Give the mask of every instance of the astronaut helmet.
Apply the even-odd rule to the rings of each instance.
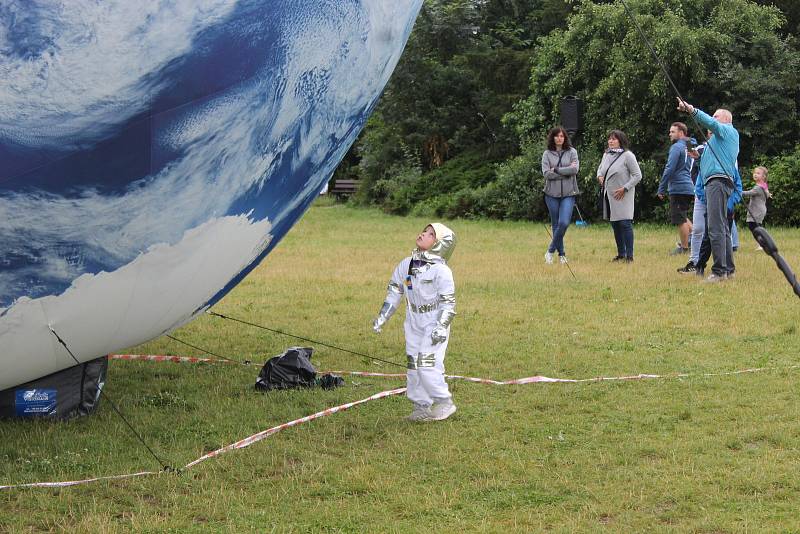
[[[436,242],[427,250],[415,250],[414,256],[419,259],[435,262],[441,261],[446,263],[450,258],[456,245],[456,235],[452,230],[443,224],[436,222],[427,224],[433,229],[436,236]]]

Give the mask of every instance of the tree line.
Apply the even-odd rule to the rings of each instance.
[[[403,56],[372,117],[333,178],[357,178],[362,183],[354,202],[379,206],[389,213],[451,218],[546,219],[540,163],[547,129],[559,123],[560,102],[568,95],[584,101],[583,127],[574,142],[581,158],[579,207],[586,218],[599,218],[595,173],[610,129],[625,130],[644,173],[637,191],[637,219],[665,222],[667,205],[655,196],[669,146],[668,127],[675,120],[690,122],[676,111],[674,92],[619,0],[426,0]],[[800,189],[795,182],[800,173],[800,38],[800,2],[787,0],[625,0],[684,98],[710,113],[720,106],[731,110],[741,137],[740,169],[747,186],[752,167],[763,164],[769,168],[772,195],[768,223],[800,226]]]

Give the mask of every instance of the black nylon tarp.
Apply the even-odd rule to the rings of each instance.
[[[263,390],[286,389],[302,387],[310,387],[315,385],[316,371],[310,360],[313,349],[308,347],[290,347],[282,354],[269,359],[262,368],[255,385],[256,389]]]

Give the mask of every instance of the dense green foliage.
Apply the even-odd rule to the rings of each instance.
[[[558,120],[558,104],[563,94],[576,94],[584,99],[586,108],[582,152],[585,172],[593,172],[605,143],[605,134],[611,128],[626,131],[645,172],[645,178],[638,194],[639,217],[650,218],[662,203],[654,196],[668,145],[666,132],[670,123],[676,120],[690,121],[675,111],[675,99],[666,79],[622,7],[616,3],[600,5],[585,1],[570,22],[569,28],[555,31],[543,39],[535,54],[531,78],[531,95],[508,116],[524,143],[539,151],[541,138],[548,127]],[[747,166],[758,156],[779,154],[792,149],[800,135],[800,124],[797,120],[800,54],[786,45],[776,33],[783,20],[778,11],[743,0],[675,2],[665,6],[662,0],[641,0],[633,3],[637,20],[684,97],[710,113],[718,106],[733,110],[735,124],[741,135],[740,165]],[[691,128],[698,136],[699,128]]]
[[[794,226],[800,226],[800,190],[797,186],[797,178],[800,174],[800,145],[798,145],[793,152],[767,160],[763,162],[769,169],[769,177],[770,191],[773,197],[770,201],[768,207],[768,224],[773,224],[777,222]]]
[[[502,125],[502,117],[527,95],[531,54],[536,36],[545,34],[563,23],[572,6],[567,1],[519,0],[491,0],[479,3],[472,0],[434,0],[425,3],[403,57],[387,87],[381,102],[354,149],[355,156],[338,173],[350,173],[354,159],[359,160],[357,173],[364,182],[360,195],[363,202],[381,204],[388,212],[405,214],[413,209],[460,216],[483,215],[484,202],[478,202],[476,188],[496,180],[494,165],[520,153],[516,132]],[[474,162],[476,168],[464,175],[465,162]],[[429,203],[416,207],[420,200],[429,198]],[[429,186],[435,177],[436,188]],[[431,198],[445,195],[451,198]],[[439,179],[446,176],[444,185]]]
[[[521,219],[545,219],[540,162],[546,130],[559,122],[559,105],[564,96],[575,95],[585,102],[584,128],[576,142],[582,163],[580,207],[586,217],[597,217],[597,186],[593,177],[610,128],[625,130],[645,174],[637,193],[637,219],[665,221],[666,205],[655,194],[668,147],[667,129],[672,121],[685,120],[696,137],[701,134],[688,118],[676,112],[673,90],[620,2],[592,0],[426,0],[400,65],[374,115],[337,175],[363,179],[359,202],[378,205],[390,213]],[[800,49],[796,33],[798,10],[795,3],[766,0],[626,0],[629,7],[681,93],[689,101],[712,113],[717,106],[731,109],[742,137],[740,163],[746,174],[753,165],[773,161],[779,164],[770,174],[787,203],[776,202],[767,220],[773,224],[799,224],[790,207],[798,171],[793,153],[800,139]]]

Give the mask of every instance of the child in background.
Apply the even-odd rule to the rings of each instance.
[[[753,232],[755,228],[761,226],[767,211],[766,203],[768,198],[771,198],[767,182],[768,168],[761,166],[757,166],[753,172],[753,179],[756,185],[751,189],[742,193],[743,197],[748,198],[747,215],[747,222],[749,229]],[[761,250],[760,246],[755,250]]]
[[[413,411],[409,417],[410,421],[436,421],[446,419],[456,411],[444,374],[444,359],[450,335],[450,325],[455,315],[455,290],[452,272],[446,263],[455,248],[456,240],[454,232],[441,223],[431,223],[417,236],[415,248],[411,256],[402,260],[395,269],[388,286],[386,298],[377,318],[373,321],[373,330],[378,333],[395,312],[405,292],[407,303],[407,309],[404,327],[408,365],[407,376],[407,396],[413,404]]]

